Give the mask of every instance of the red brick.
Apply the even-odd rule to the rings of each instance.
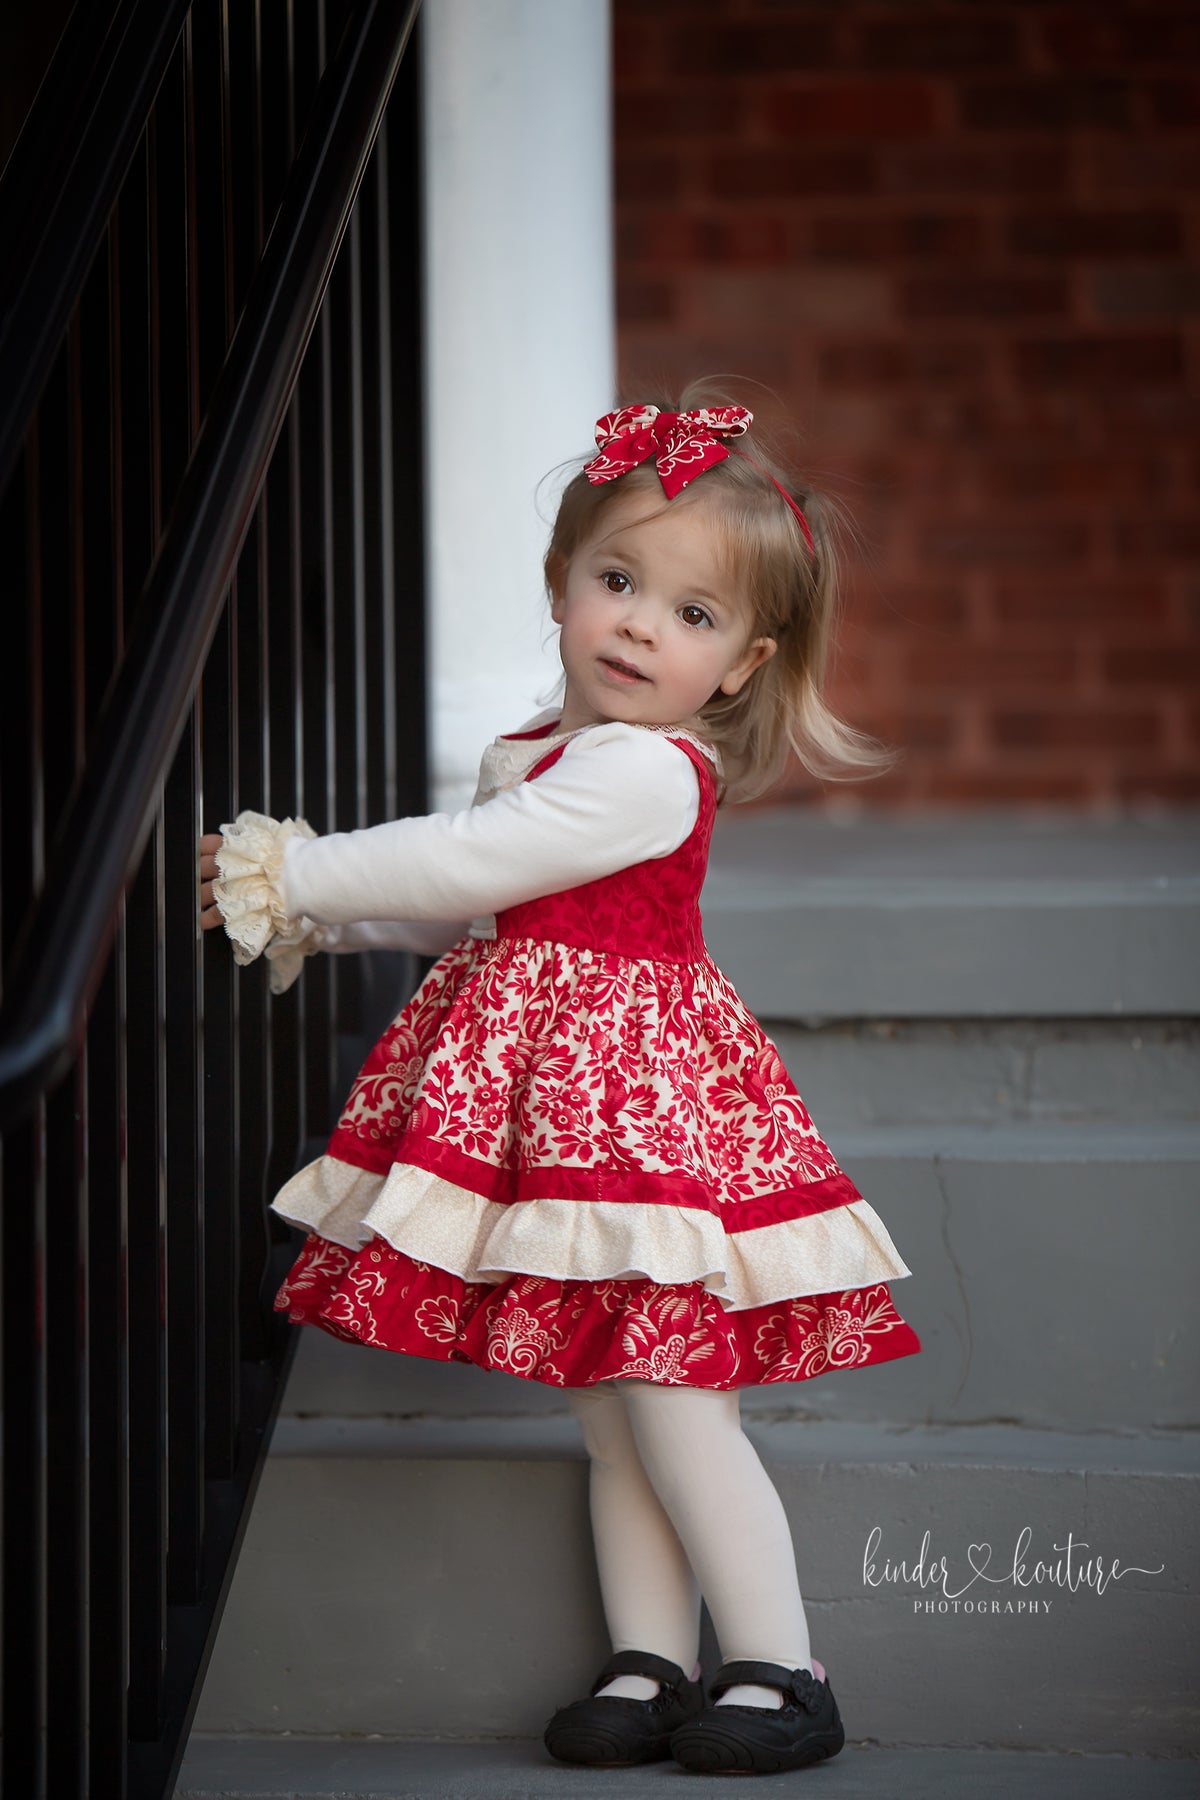
[[[1070,564],[1083,558],[1089,547],[1089,529],[1084,523],[1022,519],[1003,520],[990,516],[970,520],[950,521],[924,527],[920,537],[921,554],[933,565],[998,564],[1021,562]]]
[[[748,95],[744,91],[710,85],[681,88],[658,85],[620,86],[613,92],[613,126],[615,142],[625,151],[642,142],[688,140],[709,141],[705,120],[719,108],[723,142],[735,141],[752,111]]]
[[[802,326],[824,326],[843,330],[857,323],[874,324],[887,317],[889,296],[885,278],[879,273],[853,268],[799,266],[775,270],[715,270],[692,274],[687,284],[688,301],[694,316],[742,333],[776,330],[792,335]]]
[[[803,72],[832,64],[835,54],[834,34],[830,23],[808,17],[793,23],[761,25],[707,25],[696,16],[702,10],[694,6],[686,23],[671,33],[670,59],[673,76],[716,75],[724,78],[795,71]]]
[[[973,214],[853,214],[816,216],[810,223],[811,254],[842,260],[881,261],[975,257],[983,239],[983,220]]]
[[[618,144],[614,159],[614,196],[617,206],[630,201],[636,203],[651,195],[657,203],[677,198],[682,192],[682,165],[677,157],[664,151],[649,153],[643,151],[626,152]]]
[[[1200,124],[1200,77],[1154,81],[1149,88],[1149,104],[1154,124],[1170,128],[1179,128],[1195,132]]]
[[[826,345],[819,353],[818,368],[823,383],[841,388],[896,386],[914,382],[950,385],[972,379],[979,370],[981,360],[978,345],[943,338],[929,339],[914,338],[869,340],[859,338],[847,343]]]
[[[642,212],[626,206],[617,222],[618,259],[621,266],[688,268],[702,266],[725,266],[775,268],[789,261],[789,231],[783,219],[746,212],[738,216],[714,217],[706,213],[692,214],[657,208]]]
[[[620,210],[616,223],[617,262],[622,274],[647,265],[656,266],[666,263],[674,266],[687,265],[703,259],[703,247],[709,222],[705,218],[672,209],[656,208],[645,212],[627,207]]]
[[[900,18],[865,22],[858,27],[853,39],[853,61],[864,68],[939,70],[996,69],[1020,65],[1021,43],[1017,19],[1000,17],[978,19],[939,12],[913,13],[906,5]]]
[[[990,716],[991,735],[998,748],[1020,750],[1074,749],[1093,750],[1145,750],[1161,747],[1163,739],[1162,720],[1156,712],[1147,708],[1127,712],[1114,707],[1071,708],[1056,704],[1046,709],[1027,708],[997,711]]]
[[[906,584],[885,578],[878,589],[867,587],[857,595],[848,615],[872,633],[880,631],[902,632],[914,627],[919,631],[960,631],[967,625],[969,612],[967,598],[961,589],[932,583]]]
[[[1200,645],[1173,645],[1169,646],[1133,646],[1108,649],[1102,653],[1101,666],[1105,679],[1117,685],[1186,686],[1200,682]]]
[[[1018,342],[1012,347],[1015,371],[1021,381],[1042,386],[1092,388],[1099,384],[1110,384],[1125,391],[1134,384],[1154,382],[1177,384],[1183,372],[1182,346],[1177,336],[1163,334],[1144,336],[1077,336],[1069,338],[1033,339]]]
[[[1200,557],[1200,515],[1193,514],[1185,517],[1141,517],[1134,519],[1114,519],[1112,524],[1114,546],[1120,558],[1165,561],[1193,560]]]
[[[675,284],[665,280],[652,280],[625,275],[619,277],[617,285],[617,311],[622,320],[663,322],[671,320],[675,313]]]
[[[1143,773],[1119,772],[1115,778],[1117,797],[1134,805],[1152,801],[1170,805],[1189,805],[1200,800],[1200,773],[1188,771],[1170,771],[1160,769]]]
[[[1185,318],[1200,313],[1200,268],[1168,267],[1139,269],[1119,268],[1094,270],[1088,275],[1087,288],[1093,311],[1102,319],[1144,318],[1148,317]]]
[[[886,706],[867,707],[860,701],[851,705],[855,724],[879,736],[891,747],[905,751],[947,750],[958,734],[958,722],[953,712],[945,707],[908,707],[894,708]]]
[[[967,393],[940,392],[931,387],[905,396],[902,403],[893,408],[886,429],[904,442],[964,445],[975,448],[981,436],[993,429],[997,403],[982,397],[977,388]]]
[[[918,80],[882,80],[865,82],[841,81],[779,89],[766,96],[764,114],[769,128],[783,137],[825,139],[841,137],[875,139],[927,137],[938,128],[939,112],[934,84]]]
[[[975,469],[981,493],[1003,499],[1028,501],[1072,499],[1104,496],[1127,499],[1131,494],[1159,495],[1168,477],[1165,461],[1160,457],[1076,453],[1069,450],[1040,450],[1032,448],[1014,452],[982,452]]]
[[[1114,68],[1119,70],[1151,64],[1195,61],[1200,55],[1200,28],[1194,14],[1152,10],[1140,5],[1125,10],[1078,10],[1054,16],[1039,26],[1043,49],[1057,66],[1072,70]]]
[[[1008,772],[957,770],[947,767],[934,766],[926,775],[924,788],[929,800],[965,806],[1035,804],[1079,808],[1092,797],[1093,789],[1090,773],[1048,773],[1034,769]]]
[[[1181,244],[1180,218],[1176,212],[1161,209],[1111,210],[1087,210],[1060,208],[1017,213],[1009,222],[1007,233],[1009,249],[1019,254],[1102,257],[1108,259],[1123,255],[1143,255],[1177,251]]]
[[[967,84],[960,97],[963,124],[972,129],[1058,130],[1080,126],[1127,128],[1134,122],[1133,92],[1129,82],[1101,79],[1070,81],[1027,77],[1020,80]]]
[[[1062,142],[1045,144],[966,145],[959,143],[926,147],[897,146],[890,149],[883,167],[884,185],[889,191],[907,194],[961,193],[1006,195],[1032,193],[1044,196],[1067,188],[1071,162],[1066,146]]]
[[[706,257],[709,262],[774,267],[790,260],[790,236],[785,222],[777,216],[747,213],[710,220],[706,247]]]
[[[656,71],[659,59],[657,34],[642,21],[620,15],[614,10],[612,37],[613,81],[618,93],[626,82],[645,78]]]
[[[1071,294],[1065,277],[992,276],[920,277],[898,282],[898,313],[904,318],[922,320],[952,318],[1006,318],[1035,315],[1050,317],[1067,315]]]
[[[1062,580],[1046,583],[1001,584],[994,593],[993,604],[1000,626],[1037,626],[1049,633],[1063,627],[1127,625],[1136,630],[1165,623],[1168,617],[1166,597],[1160,585],[1148,582],[1118,583],[1095,581],[1073,584]]]
[[[742,203],[761,198],[787,198],[804,202],[821,195],[868,193],[877,190],[879,178],[875,154],[865,148],[849,147],[804,151],[744,150],[716,151],[708,163],[707,184],[710,194]],[[643,184],[643,191],[653,191],[650,183]]]
[[[924,689],[949,686],[981,694],[1003,687],[1034,688],[1040,685],[1057,685],[1069,681],[1077,670],[1078,658],[1073,648],[1065,646],[1013,646],[1006,644],[938,643],[927,640],[907,646],[904,662],[908,683]]]
[[[699,373],[728,369],[730,360],[729,339],[688,334],[684,338],[676,327],[635,325],[621,319],[619,333],[618,394],[635,398],[653,390],[677,396]],[[759,340],[748,348],[739,345],[737,368],[739,376],[781,392],[791,371],[785,346]]]
[[[1164,190],[1174,198],[1200,186],[1200,143],[1147,136],[1128,140],[1097,139],[1078,146],[1080,168],[1088,187],[1099,193],[1127,192],[1145,196],[1148,190]]]

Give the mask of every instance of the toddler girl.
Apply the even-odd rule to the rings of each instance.
[[[602,1595],[614,1651],[588,1696],[555,1713],[546,1746],[563,1761],[614,1766],[673,1756],[689,1771],[779,1772],[835,1755],[845,1740],[836,1702],[810,1642],[784,1507],[739,1423],[739,1388],[885,1362],[921,1349],[886,1284],[909,1273],[883,1224],[821,1139],[775,1048],[705,951],[698,906],[716,805],[763,791],[794,747],[806,766],[825,774],[879,769],[887,755],[834,718],[819,697],[834,604],[834,557],[819,501],[792,496],[746,435],[753,415],[739,406],[688,407],[625,406],[597,423],[599,452],[565,488],[544,565],[565,676],[563,701],[488,747],[471,808],[316,838],[306,823],[246,812],[201,843],[203,925],[225,925],[240,963],[265,951],[279,992],[312,952],[390,945],[443,954],[365,1062],[325,1154],[293,1176],[271,1204],[309,1235],[274,1304],[292,1318],[354,1342],[506,1372],[564,1388],[591,1457],[590,1501]],[[701,1593],[706,1598],[725,1660],[705,1699],[697,1660]]]

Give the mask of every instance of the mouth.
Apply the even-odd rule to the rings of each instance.
[[[632,665],[626,663],[618,659],[600,658],[603,667],[620,680],[631,683],[642,682],[650,679]]]

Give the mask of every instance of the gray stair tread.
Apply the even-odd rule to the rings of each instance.
[[[908,1468],[921,1465],[1174,1475],[1200,1475],[1200,1458],[1193,1433],[1076,1433],[997,1426],[905,1427],[859,1422],[767,1417],[747,1413],[745,1428],[763,1457],[770,1463],[893,1466]],[[565,1413],[514,1416],[383,1418],[279,1417],[271,1441],[272,1456],[312,1456],[530,1460],[584,1459],[582,1440],[574,1419]]]
[[[993,1123],[920,1121],[910,1124],[851,1125],[837,1128],[838,1157],[938,1157],[976,1161],[1110,1163],[1114,1161],[1135,1163],[1196,1160],[1200,1155],[1200,1124],[1188,1120],[1022,1121],[999,1119]]]
[[[945,885],[959,891],[964,883],[1016,885],[1025,882],[1062,893],[1171,892],[1177,882],[1200,879],[1200,810],[1188,808],[1162,815],[1108,820],[1021,810],[975,808],[962,812],[865,813],[844,820],[797,807],[729,808],[722,810],[713,833],[722,875],[733,870],[733,852],[752,856],[764,882],[788,883],[799,873],[807,885],[843,882],[894,882],[896,895],[912,897]]]
[[[686,1791],[687,1776],[671,1761],[634,1769],[592,1770],[552,1763],[540,1743],[528,1740],[456,1745],[392,1740],[355,1741],[295,1738],[196,1738],[189,1744],[174,1800],[364,1800],[558,1800],[632,1800]],[[824,1800],[907,1800],[960,1800],[968,1791],[979,1800],[1052,1800],[1191,1800],[1197,1790],[1197,1766],[1190,1761],[986,1750],[882,1749],[849,1745],[827,1765],[773,1778],[770,1793],[812,1793],[816,1783]]]
[[[701,903],[709,949],[754,1011],[772,1020],[864,1017],[1065,1016],[1190,1013],[1200,1010],[1200,958],[1195,955],[1200,904],[1200,813],[1108,821],[1002,813],[833,819],[792,807],[721,814]]]

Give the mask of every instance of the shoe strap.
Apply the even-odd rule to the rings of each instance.
[[[614,1654],[599,1673],[592,1689],[593,1694],[615,1677],[621,1675],[639,1675],[659,1681],[663,1686],[673,1688],[688,1684],[688,1679],[683,1669],[673,1662],[652,1653],[626,1650]]]
[[[746,1684],[760,1685],[780,1690],[784,1695],[811,1712],[819,1711],[820,1699],[816,1692],[817,1679],[809,1669],[792,1669],[773,1663],[748,1660],[741,1660],[724,1663],[709,1686],[709,1701],[714,1701],[734,1686]]]

